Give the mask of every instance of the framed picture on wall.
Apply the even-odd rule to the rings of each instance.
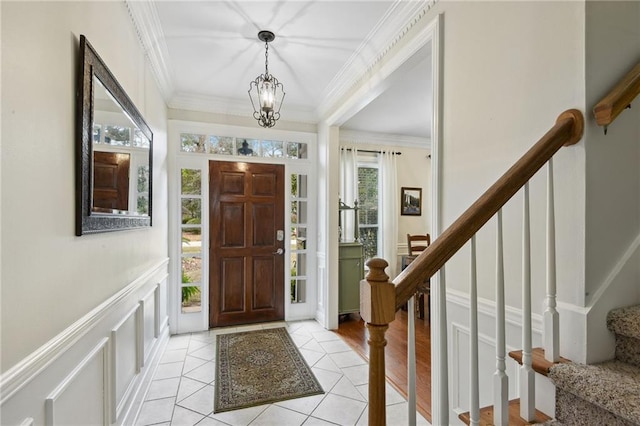
[[[420,216],[421,214],[422,192],[422,188],[401,187],[401,215],[411,215]]]

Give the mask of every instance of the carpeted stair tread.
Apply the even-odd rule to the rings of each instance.
[[[640,367],[640,339],[619,335],[616,335],[615,358],[619,361]]]
[[[609,330],[617,334],[638,339],[640,339],[640,305],[639,305],[615,309],[609,312],[607,316],[607,326]]]
[[[588,365],[572,363],[558,364],[553,366],[549,371],[549,377],[557,387],[606,410],[623,419],[633,423],[640,423],[640,367],[617,361],[609,361],[599,364]]]

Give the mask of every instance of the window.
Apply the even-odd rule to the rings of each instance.
[[[181,207],[181,308],[183,313],[201,312],[202,308],[201,300],[202,274],[202,211],[202,193],[201,188],[202,174],[200,169],[181,168]]]
[[[290,245],[290,291],[291,303],[304,303],[306,299],[307,265],[307,247],[308,213],[308,176],[304,174],[290,174],[291,192],[291,222]]]
[[[149,165],[142,165],[138,166],[137,185],[137,212],[140,214],[148,214],[149,210]]]
[[[231,137],[225,136],[209,135],[190,133],[180,133],[181,152],[206,154],[207,153],[221,155],[264,157],[269,158],[308,159],[306,143],[256,139]],[[101,127],[94,127],[94,138],[99,138],[102,131]],[[105,132],[114,133],[113,129],[106,127]]]
[[[377,163],[358,160],[358,178],[359,236],[364,248],[364,254],[365,260],[375,257],[381,257],[379,241],[380,236],[379,227],[379,169]]]
[[[316,283],[319,273],[316,263],[316,227],[317,215],[314,179],[316,166],[315,157],[315,135],[310,133],[255,129],[233,126],[173,121],[169,125],[170,160],[169,167],[175,172],[169,182],[170,196],[170,268],[172,276],[169,288],[172,304],[168,312],[173,332],[181,333],[207,329],[209,324],[209,277],[211,260],[209,253],[211,200],[208,186],[217,184],[209,180],[210,161],[220,161],[283,164],[285,171],[283,186],[285,191],[284,202],[285,218],[282,229],[276,235],[285,252],[280,258],[284,265],[282,273],[286,317],[290,319],[310,318],[316,313],[318,294]],[[94,129],[94,137],[104,139],[105,127],[104,123]]]

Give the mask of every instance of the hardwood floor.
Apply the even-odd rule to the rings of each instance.
[[[396,314],[396,320],[391,323],[386,334],[387,344],[385,351],[386,373],[390,382],[406,397],[407,379],[407,312],[400,309]],[[416,319],[416,371],[417,405],[418,411],[431,423],[431,358],[430,323],[426,320]],[[357,352],[368,359],[368,332],[362,320],[358,314],[349,314],[339,325],[338,334]]]

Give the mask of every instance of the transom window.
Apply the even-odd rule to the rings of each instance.
[[[245,156],[271,158],[302,159],[308,159],[308,148],[306,143],[286,141],[266,140],[190,133],[180,133],[181,152],[237,156]]]

